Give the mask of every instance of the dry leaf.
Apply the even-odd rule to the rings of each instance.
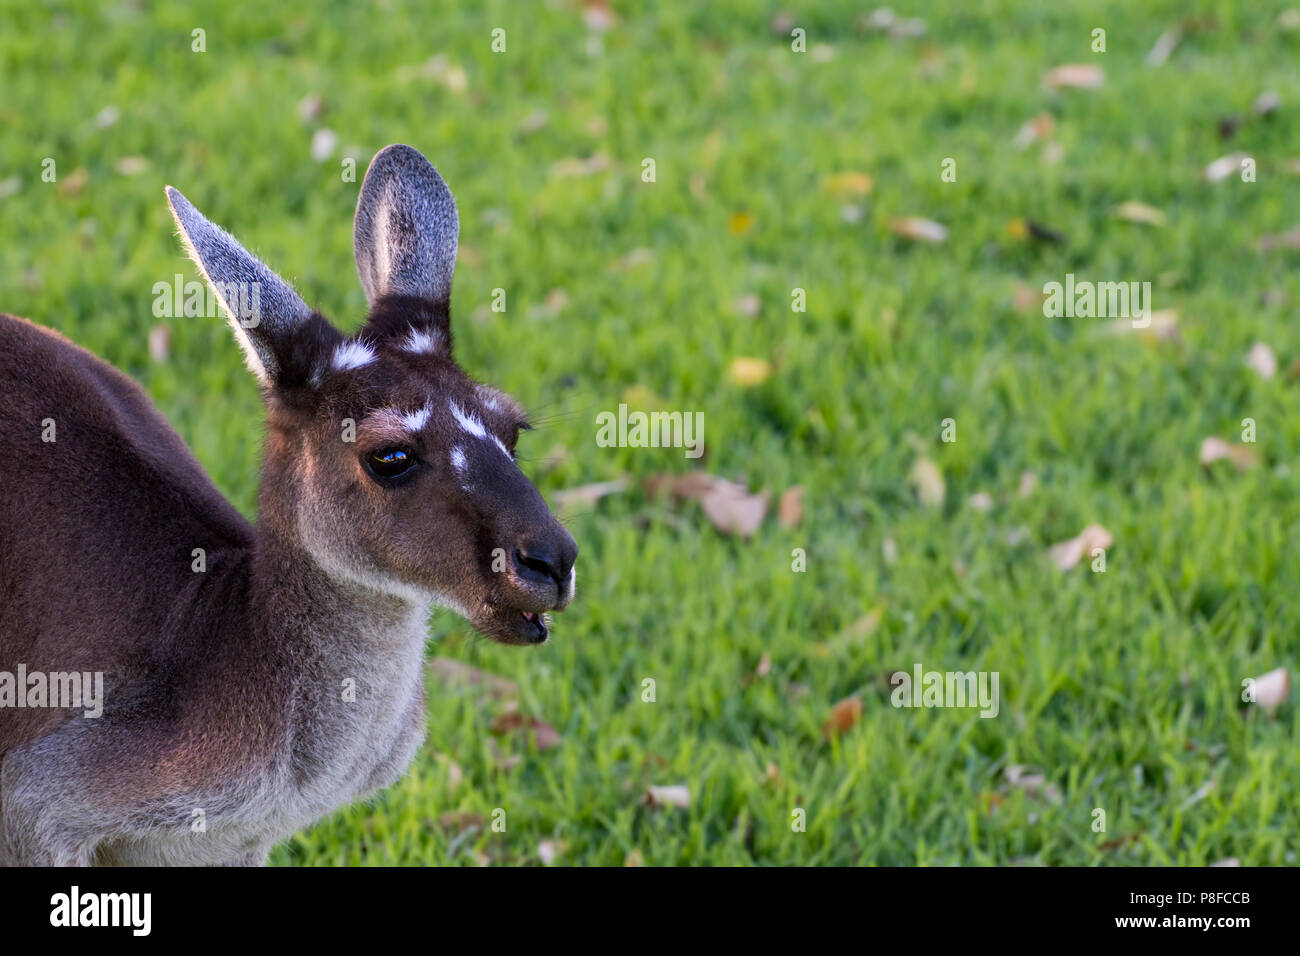
[[[645,865],[643,856],[640,850],[634,849],[626,855],[624,865],[626,867],[642,867]]]
[[[1096,89],[1104,84],[1104,73],[1100,67],[1088,64],[1068,64],[1050,70],[1043,78],[1044,84],[1050,88]]]
[[[767,492],[752,496],[743,485],[699,472],[693,472],[678,476],[671,475],[651,476],[644,483],[648,494],[654,495],[665,489],[678,499],[698,501],[712,523],[722,532],[745,537],[751,536],[760,525],[765,514],[769,497]]]
[[[841,199],[866,196],[873,189],[873,180],[870,175],[860,172],[842,172],[827,177],[824,183],[825,189],[833,196]]]
[[[743,387],[751,387],[765,382],[772,374],[772,364],[764,359],[752,357],[736,357],[730,364],[727,371],[727,379],[733,384]]]
[[[1023,499],[1028,497],[1033,494],[1037,486],[1037,477],[1034,472],[1026,470],[1021,473],[1019,477],[1017,492],[1017,496]]]
[[[157,363],[162,363],[167,361],[169,355],[170,335],[170,328],[165,325],[154,325],[148,333],[148,350],[151,360]]]
[[[1289,674],[1285,668],[1277,668],[1255,679],[1255,702],[1271,717],[1281,705],[1289,697]]]
[[[1035,288],[1021,281],[1017,281],[1013,289],[1012,300],[1013,308],[1019,312],[1038,311],[1042,306],[1046,297],[1039,288]]]
[[[564,854],[568,847],[567,842],[563,841],[545,840],[539,841],[538,852],[538,856],[543,865],[552,865],[558,857]]]
[[[1291,249],[1300,249],[1300,227],[1295,227],[1286,232],[1275,235],[1267,235],[1260,238],[1259,245],[1260,251],[1269,251],[1276,248]]]
[[[649,786],[643,800],[648,806],[656,808],[670,807],[675,808],[684,808],[690,806],[690,795],[688,786],[684,784],[665,786]]]
[[[829,740],[832,736],[846,732],[855,726],[861,717],[863,709],[862,701],[856,697],[851,697],[840,701],[834,705],[827,720],[823,723],[822,730],[823,737]]]
[[[1051,114],[1042,113],[1027,122],[1021,127],[1013,141],[1013,145],[1018,149],[1023,150],[1037,140],[1050,138],[1055,130],[1055,121]]]
[[[518,686],[508,679],[482,671],[455,659],[444,657],[431,659],[428,666],[430,674],[444,687],[461,687],[465,686],[481,688],[487,696],[497,700],[514,699],[518,693]]]
[[[1241,168],[1241,161],[1245,158],[1243,154],[1234,153],[1219,158],[1209,164],[1203,171],[1203,178],[1208,182],[1219,182],[1231,176]]]
[[[59,182],[58,189],[61,195],[76,196],[82,192],[89,181],[89,173],[85,167],[79,167]]]
[[[1146,57],[1147,65],[1155,67],[1163,65],[1168,59],[1181,40],[1182,36],[1182,28],[1175,26],[1164,31],[1158,38]]]
[[[749,212],[739,211],[731,215],[728,222],[728,227],[731,234],[738,236],[746,234],[752,230],[755,221],[753,216]]]
[[[493,734],[502,735],[514,732],[525,738],[531,734],[535,740],[538,750],[543,751],[558,747],[562,739],[558,732],[550,725],[539,718],[527,717],[518,712],[512,710],[495,718],[489,728]]]
[[[459,833],[472,829],[481,830],[484,822],[482,816],[476,813],[465,811],[449,811],[441,814],[438,819],[438,824],[442,829]]]
[[[1230,460],[1240,470],[1245,470],[1253,466],[1256,462],[1256,457],[1253,450],[1243,444],[1232,444],[1216,436],[1208,436],[1202,442],[1199,454],[1199,463],[1206,467],[1220,460]]]
[[[1094,549],[1108,549],[1113,543],[1113,535],[1104,527],[1097,524],[1089,524],[1078,536],[1055,544],[1049,550],[1050,557],[1062,572],[1068,571],[1077,565],[1085,555],[1091,556]]]
[[[889,219],[889,228],[896,234],[906,238],[934,243],[944,242],[948,236],[948,231],[943,225],[928,219],[916,217]]]
[[[793,486],[785,491],[780,497],[778,504],[778,520],[781,527],[789,528],[797,525],[803,518],[803,498],[804,490],[803,486]]]
[[[1061,803],[1061,793],[1058,787],[1047,781],[1045,777],[1041,772],[1022,765],[1010,765],[1005,770],[1006,785],[1021,790],[1033,797],[1045,799],[1053,803]]]
[[[621,479],[603,482],[583,485],[553,493],[550,497],[555,506],[562,509],[576,506],[593,507],[603,497],[626,490],[627,482]]]
[[[148,170],[149,166],[149,162],[145,157],[133,155],[122,157],[116,161],[114,167],[115,171],[122,175],[131,176],[142,174]]]
[[[1275,353],[1266,343],[1258,342],[1251,347],[1247,356],[1246,363],[1267,381],[1275,377],[1278,367],[1278,363]]]
[[[941,472],[936,464],[928,458],[919,458],[914,464],[909,475],[909,481],[915,489],[919,500],[925,507],[941,507],[945,499],[945,483]]]
[[[1165,214],[1158,208],[1133,200],[1129,200],[1115,207],[1114,214],[1117,218],[1127,221],[1155,226],[1164,226],[1166,222]]]

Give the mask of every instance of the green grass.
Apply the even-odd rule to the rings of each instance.
[[[359,165],[387,142],[410,142],[432,158],[457,195],[463,230],[452,312],[462,364],[535,408],[546,425],[521,447],[543,494],[627,475],[635,487],[569,519],[582,550],[578,597],[547,646],[531,652],[484,643],[447,613],[431,621],[432,650],[518,682],[521,710],[554,724],[564,743],[545,752],[490,733],[494,704],[430,681],[429,737],[407,776],[374,801],[342,810],[274,851],[278,864],[531,863],[544,839],[564,844],[560,862],[621,865],[633,850],[648,864],[1201,864],[1232,856],[1247,864],[1296,863],[1300,778],[1293,700],[1272,719],[1240,703],[1241,680],[1296,661],[1300,604],[1296,459],[1300,393],[1285,372],[1300,352],[1298,252],[1257,250],[1258,237],[1300,225],[1300,179],[1286,165],[1300,155],[1300,30],[1278,30],[1279,2],[895,3],[929,25],[926,37],[893,41],[855,25],[871,5],[837,1],[800,5],[795,21],[833,55],[797,54],[769,25],[779,3],[616,4],[619,22],[597,42],[572,3],[487,3],[476,13],[405,0],[286,13],[279,4],[38,4],[3,0],[0,178],[20,184],[0,205],[0,307],[59,329],[140,380],[236,505],[254,515],[261,412],[256,391],[222,322],[152,317],[152,284],[195,274],[174,238],[161,187],[170,182],[297,284],[306,299],[351,331],[365,314],[349,243],[357,185],[308,152],[314,129],[327,125]],[[637,479],[697,467],[676,450],[597,448],[593,416],[638,386],[670,408],[705,412],[706,470],[774,491],[806,487],[804,522],[783,530],[771,516],[749,541],[716,533],[699,508],[646,497]],[[1179,311],[1180,342],[1102,333],[1099,319],[1052,319],[1011,305],[1017,281],[1037,289],[1070,273],[1093,280],[1151,280],[1157,308]],[[931,670],[998,670],[1001,714],[890,707],[886,674],[919,663]],[[1044,551],[1094,521],[1114,532],[1105,574],[1051,567]],[[1258,468],[1199,467],[1198,444],[1211,433],[1236,441],[1243,417],[1256,420]],[[1022,123],[1045,111],[1055,117],[1060,162],[1010,145]],[[1049,68],[1074,61],[1104,68],[1102,89],[1052,92],[1039,82]],[[934,459],[948,483],[943,507],[923,508],[906,479],[919,455]],[[1215,26],[1188,33],[1162,68],[1142,62],[1158,35],[1193,12]],[[1257,182],[1199,180],[1208,162],[1237,149],[1257,158]],[[888,232],[891,217],[935,218],[951,230],[944,245],[909,242]],[[774,361],[772,378],[750,389],[727,383],[726,368],[739,355]],[[820,729],[836,700],[862,697],[858,726],[828,742]],[[1060,793],[1056,802],[1005,784],[1007,766],[1035,766]],[[442,827],[444,813],[491,814],[506,810],[505,834]],[[647,785],[687,784],[690,807],[651,811],[641,801]],[[1118,221],[1110,210],[1132,198],[1164,210],[1163,229]],[[832,197],[825,178],[852,170],[875,179],[865,199]],[[1065,233],[1060,246],[1015,238],[1007,224],[1023,216]],[[1272,345],[1283,371],[1267,382],[1243,363],[1252,342]],[[170,358],[151,363],[146,335],[159,320],[171,326]],[[465,73],[463,91],[420,69],[436,54]],[[855,643],[836,636],[876,607],[880,626]],[[1283,98],[1272,120],[1253,119],[1250,102],[1267,89]],[[600,154],[609,167],[574,178],[556,164]],[[324,116],[305,122],[296,106],[309,93],[324,97]],[[1227,143],[1216,124],[1234,113],[1247,120]],[[143,155],[147,172],[122,176],[115,162]],[[56,159],[59,183],[40,181],[42,158]],[[1092,28],[1107,29],[1107,53],[1090,52]],[[1023,470],[1039,476],[1031,496],[1015,494]],[[807,572],[791,573],[791,549],[807,549]],[[490,52],[492,28],[506,29],[507,53]],[[957,183],[940,181],[943,158],[957,159]],[[966,504],[976,491],[994,496],[987,514]],[[102,129],[92,119],[113,104],[121,119]],[[752,293],[762,308],[747,318],[734,303]],[[807,312],[790,311],[792,288],[807,290]],[[190,52],[192,29],[205,28],[207,53]],[[942,419],[956,419],[958,441],[940,442]],[[492,744],[522,761],[498,770]],[[656,159],[657,182],[641,182],[644,157]],[[507,312],[489,309],[496,287],[507,289]],[[1107,833],[1092,832],[1093,808],[1107,811]],[[738,236],[728,224],[743,211],[754,226]],[[807,811],[806,833],[791,830],[793,808]]]

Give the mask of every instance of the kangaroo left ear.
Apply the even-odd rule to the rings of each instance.
[[[246,249],[235,238],[203,216],[179,191],[168,185],[166,195],[183,244],[227,314],[229,322],[245,354],[247,364],[264,386],[299,384],[309,372],[316,353],[342,338],[324,318],[316,314],[285,281]]]
[[[437,171],[419,151],[409,146],[397,144],[384,147],[373,159],[364,178],[356,210],[354,226],[354,254],[362,286],[371,305],[384,295],[409,296],[431,302],[444,316],[449,303],[460,227],[453,195]]]

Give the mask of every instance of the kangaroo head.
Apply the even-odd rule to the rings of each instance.
[[[454,362],[448,306],[460,227],[453,196],[426,157],[409,146],[393,145],[376,154],[363,181],[354,224],[355,259],[371,310],[360,332],[349,338],[306,305],[290,286],[169,186],[166,194],[187,250],[225,309],[251,369],[260,381],[269,415],[260,522],[274,533],[292,538],[331,578],[418,604],[437,604],[456,610],[483,634],[507,644],[540,643],[548,638],[548,611],[564,607],[574,597],[577,545],[515,462],[515,444],[527,421],[518,403],[500,391],[474,381]]]

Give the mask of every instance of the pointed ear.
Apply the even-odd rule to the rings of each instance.
[[[223,229],[206,219],[179,191],[167,185],[166,196],[185,249],[224,308],[245,356],[248,366],[265,386],[298,383],[318,346],[326,346],[324,330],[334,331],[322,317],[315,315],[290,286]]]
[[[385,295],[405,295],[433,302],[444,313],[449,300],[458,244],[459,224],[454,198],[440,175],[420,152],[407,145],[388,145],[374,157],[365,176],[358,201],[354,226],[354,253],[361,282],[370,304]]]

